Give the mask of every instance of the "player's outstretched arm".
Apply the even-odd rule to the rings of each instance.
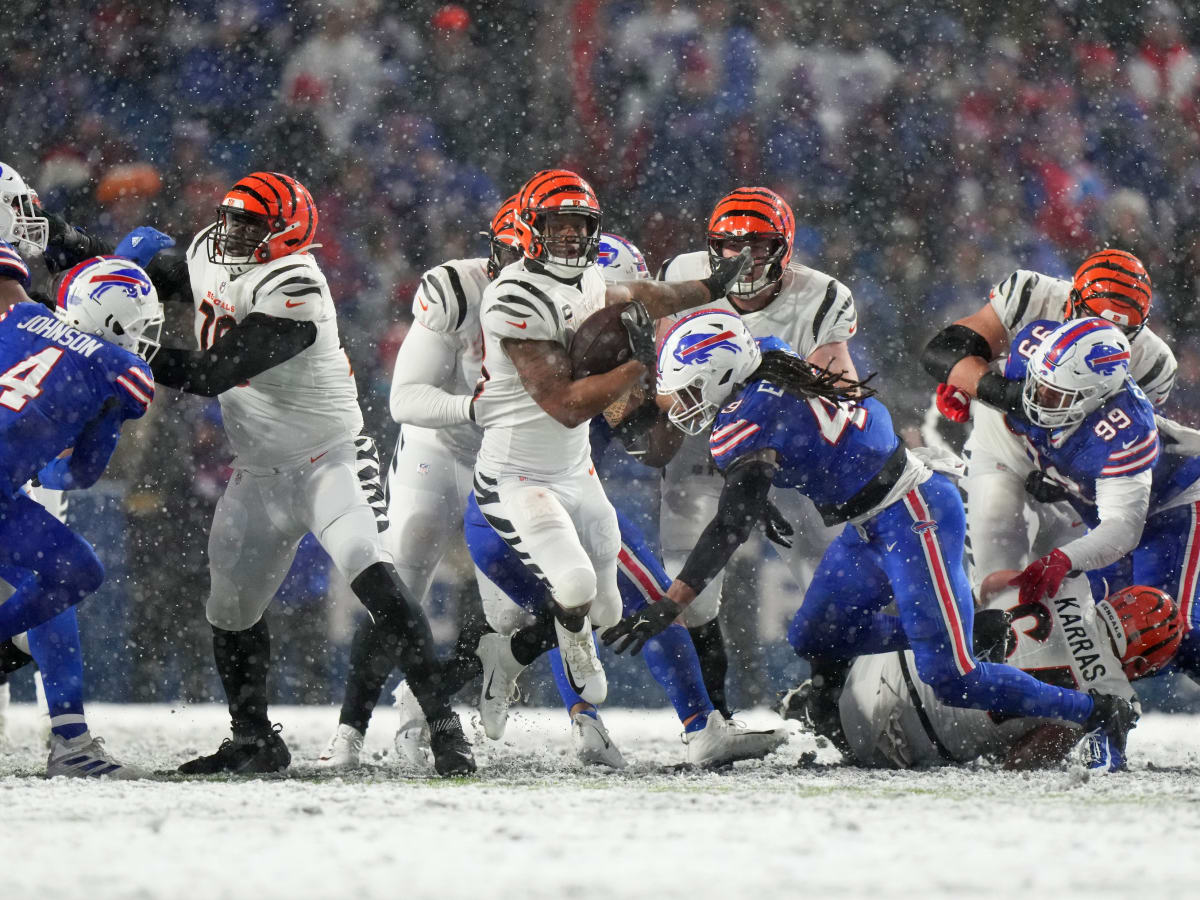
[[[1004,353],[1009,345],[1008,335],[998,315],[990,304],[985,304],[980,310],[957,321],[936,334],[927,345],[922,355],[921,362],[926,371],[940,383],[946,383],[963,390],[972,398],[976,398],[980,380],[989,370],[989,363]]]
[[[607,372],[573,380],[570,361],[566,350],[555,341],[503,338],[500,344],[513,363],[524,387],[543,410],[565,427],[573,428],[591,420],[648,374],[646,367],[636,360],[630,360]]]
[[[726,468],[726,479],[715,516],[705,528],[680,572],[669,588],[665,597],[623,620],[603,633],[602,640],[620,653],[630,648],[636,655],[648,640],[663,632],[725,566],[734,553],[749,537],[754,528],[768,512],[768,495],[777,466],[775,450],[763,449],[747,454]]]
[[[46,465],[39,474],[38,479],[41,485],[52,490],[66,490],[85,489],[93,485],[103,473],[118,443],[125,414],[119,406],[114,405],[104,411],[84,428],[69,456],[56,458]]]
[[[430,329],[419,322],[414,322],[399,349],[395,363],[389,403],[390,412],[394,421],[424,427],[438,428],[471,422],[471,395],[452,394],[443,387],[452,381],[458,358],[458,351],[451,336]]]
[[[158,383],[186,392],[206,396],[216,396],[292,358],[314,343],[318,334],[315,322],[279,318],[259,313],[252,313],[217,340],[208,350],[194,351],[161,347],[152,359],[151,368]]]
[[[744,248],[739,255],[725,259],[716,267],[708,278],[699,281],[667,282],[648,280],[640,280],[608,285],[606,289],[606,306],[633,300],[641,303],[651,319],[658,319],[689,309],[707,304],[727,296],[730,287],[752,263],[749,248]]]

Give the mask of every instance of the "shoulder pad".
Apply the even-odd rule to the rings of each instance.
[[[435,332],[452,333],[461,328],[468,317],[470,306],[468,291],[475,289],[475,284],[467,272],[462,271],[462,261],[450,261],[426,271],[422,276],[414,297],[413,306],[413,318]]]

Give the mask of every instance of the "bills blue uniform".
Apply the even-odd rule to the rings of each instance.
[[[750,381],[717,416],[709,439],[714,463],[724,472],[755,451],[775,451],[774,487],[793,487],[810,497],[829,522],[853,520],[826,551],[788,633],[795,652],[810,660],[836,660],[912,647],[920,678],[946,703],[1014,715],[1034,715],[1083,723],[1092,710],[1092,700],[1082,693],[1048,685],[1013,667],[975,660],[969,639],[973,622],[972,593],[961,565],[966,520],[957,488],[943,474],[929,474],[902,448],[884,404],[871,397],[857,404],[799,397],[770,381]],[[878,500],[856,511],[856,499],[879,491]],[[883,609],[894,601],[900,617],[883,614]]]
[[[1193,676],[1200,675],[1200,614],[1195,598],[1200,587],[1200,543],[1197,538],[1200,507],[1195,486],[1200,479],[1200,458],[1161,453],[1153,406],[1131,378],[1123,389],[1069,432],[1049,430],[1008,418],[1008,427],[1023,440],[1028,455],[1045,474],[1071,491],[1073,505],[1090,528],[1099,524],[1095,503],[1096,485],[1102,479],[1152,472],[1149,510],[1139,542],[1127,558],[1100,571],[1112,588],[1136,584],[1156,587],[1174,596],[1188,629],[1175,663]],[[1013,352],[1006,364],[1005,376],[1011,379],[1024,379],[1029,355],[1038,343],[1032,333],[1036,328],[1057,328],[1057,323],[1033,322],[1018,334],[1012,345],[1023,352]]]
[[[67,326],[39,304],[27,302],[15,305],[0,322],[0,566],[15,579],[16,592],[0,609],[0,640],[6,640],[57,615],[96,589],[103,580],[103,568],[90,545],[23,493],[22,486],[36,475],[46,487],[58,490],[88,486],[100,476],[115,449],[124,420],[143,416],[153,396],[153,376],[144,360],[127,350]],[[58,458],[67,448],[73,451],[68,458]]]

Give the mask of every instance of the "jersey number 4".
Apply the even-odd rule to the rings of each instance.
[[[866,408],[848,402],[834,403],[824,398],[809,398],[808,404],[816,419],[822,436],[829,444],[838,444],[847,428],[852,425],[861,431],[866,426],[868,412]]]
[[[0,394],[0,406],[16,411],[22,410],[28,401],[39,396],[42,392],[41,384],[63,355],[64,349],[49,347],[17,363],[0,375],[0,387],[5,388]]]

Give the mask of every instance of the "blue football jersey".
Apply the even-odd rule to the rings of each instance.
[[[101,338],[69,327],[39,304],[26,301],[13,307],[0,321],[0,496],[10,496],[64,450],[72,447],[87,424],[108,409],[119,408],[125,420],[142,417],[155,394],[153,376],[147,363],[135,354]]]
[[[31,274],[28,266],[13,246],[6,242],[0,240],[0,277],[16,280],[28,291],[31,281]]]
[[[859,403],[836,403],[820,398],[801,398],[768,381],[761,380],[748,382],[716,416],[710,436],[710,448],[715,465],[723,472],[739,458],[759,449],[774,449],[779,466],[772,483],[777,487],[797,489],[819,506],[841,504],[851,499],[879,473],[900,444],[887,409],[873,396]]]
[[[1153,472],[1150,508],[1152,512],[1200,477],[1200,458],[1162,455],[1153,406],[1132,378],[1127,378],[1125,387],[1073,428],[1047,429],[1006,416],[1008,428],[1021,438],[1027,454],[1042,471],[1083,500],[1085,505],[1079,507],[1091,526],[1097,524],[1089,514],[1089,504],[1094,503],[1096,482],[1099,478],[1133,475],[1149,470]],[[1028,360],[1043,338],[1062,323],[1035,321],[1023,328],[1012,341],[1013,350],[1006,364],[1005,377],[1015,380],[1025,379]]]

